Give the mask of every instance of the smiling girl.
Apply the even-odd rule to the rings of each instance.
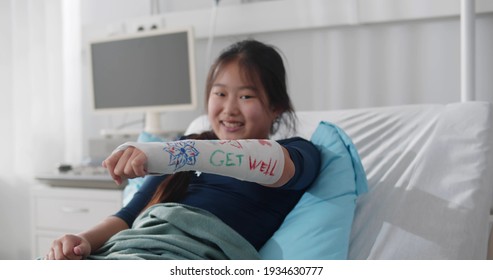
[[[294,131],[295,115],[287,92],[285,68],[281,57],[274,47],[252,40],[246,40],[234,44],[223,51],[212,66],[209,72],[206,87],[206,102],[211,131],[198,135],[190,135],[179,141],[163,143],[127,143],[121,146],[103,162],[117,184],[121,184],[123,178],[132,178],[149,175],[140,189],[126,206],[94,227],[82,233],[65,235],[54,241],[50,251],[46,254],[46,259],[83,259],[94,253],[113,236],[132,227],[136,219],[144,210],[156,205],[173,203],[192,209],[199,209],[218,220],[231,230],[230,236],[234,236],[238,246],[249,246],[258,251],[280,226],[286,216],[296,204],[306,189],[316,178],[320,165],[320,156],[315,146],[307,140],[296,137],[276,141],[268,139],[281,124]]]

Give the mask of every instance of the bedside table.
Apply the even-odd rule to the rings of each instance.
[[[31,188],[31,252],[32,258],[42,257],[46,254],[53,240],[67,233],[78,233],[87,229],[95,225],[105,218],[117,212],[122,206],[122,201],[123,189],[111,189],[64,187],[57,187],[39,184]]]

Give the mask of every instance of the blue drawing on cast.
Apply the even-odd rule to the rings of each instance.
[[[168,143],[164,150],[170,154],[170,159],[169,166],[175,166],[175,171],[181,168],[186,165],[195,165],[198,154],[199,156],[199,151],[194,147],[195,141],[179,141],[177,142],[172,142]]]

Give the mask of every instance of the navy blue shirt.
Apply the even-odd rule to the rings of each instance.
[[[288,213],[296,204],[308,186],[313,182],[317,175],[320,167],[320,155],[316,147],[309,141],[299,137],[296,137],[277,141],[287,149],[295,167],[295,173],[289,182],[278,188],[266,187],[255,183],[238,180],[230,177],[203,173],[191,179],[186,196],[178,202],[206,210],[215,215],[245,238],[258,250],[273,234],[279,227]],[[140,189],[126,206],[114,215],[124,220],[130,226],[152,197],[158,185],[167,175],[161,176],[148,176]]]

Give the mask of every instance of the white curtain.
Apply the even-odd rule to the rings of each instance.
[[[0,175],[0,227],[2,228],[0,240],[0,259],[30,258],[30,218],[29,191],[36,183],[35,179],[36,174],[53,171],[60,162],[80,160],[81,139],[80,94],[80,44],[79,1],[67,0],[2,0],[0,17],[5,25],[1,28],[0,53],[9,54],[2,57],[0,72],[7,74],[0,85],[1,100],[0,145],[4,150],[0,166],[2,171]]]

